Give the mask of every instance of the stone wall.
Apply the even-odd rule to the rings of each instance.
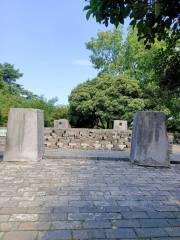
[[[5,137],[1,137],[0,135],[0,152],[4,150],[6,138]]]
[[[2,150],[3,152],[5,147],[6,135],[7,129],[3,127],[0,127],[0,153]]]
[[[100,150],[122,150],[130,147],[131,135],[131,131],[119,131],[111,129],[88,129],[78,128],[60,129],[56,129],[46,128],[45,131],[45,146],[48,148],[72,149],[84,149],[91,150],[95,149]]]
[[[78,128],[59,129],[55,130],[54,128],[45,128],[44,141],[45,147],[54,149],[82,149],[93,150],[97,149],[102,150],[122,150],[130,147],[131,137],[131,130],[125,131],[119,131],[112,129],[85,129],[81,128],[77,129]],[[5,144],[5,136],[0,136],[0,152],[4,150]],[[173,134],[168,134],[169,142],[170,144],[169,147],[170,152],[172,148],[173,138]]]

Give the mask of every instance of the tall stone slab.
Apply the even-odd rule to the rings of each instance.
[[[71,127],[68,120],[66,119],[60,119],[58,120],[54,120],[54,128],[57,129],[66,129],[71,128]]]
[[[160,112],[137,112],[134,117],[131,147],[130,160],[138,165],[149,166],[170,167],[170,162],[168,154],[168,139],[166,130],[165,119],[165,114]]]
[[[42,110],[32,109],[15,108],[11,108],[9,113],[8,122],[6,142],[4,161],[9,161],[30,161],[29,162],[41,160],[44,152],[44,118]]]

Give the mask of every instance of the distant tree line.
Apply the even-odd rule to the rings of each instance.
[[[8,63],[3,63],[5,64],[0,64],[0,126],[5,126],[7,125],[8,115],[9,109],[12,107],[25,108],[35,108],[44,110],[45,126],[51,126],[53,125],[53,121],[54,119],[63,118],[67,118],[67,110],[68,112],[67,106],[60,106],[56,105],[58,99],[57,98],[53,98],[49,100],[47,100],[42,96],[35,95],[34,93],[25,89],[20,84],[19,85],[17,80],[23,76],[19,69],[15,69],[13,65]]]

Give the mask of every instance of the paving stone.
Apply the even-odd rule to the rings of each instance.
[[[175,227],[167,228],[165,229],[170,237],[179,237],[180,239],[180,225],[179,227]]]
[[[139,238],[157,237],[168,237],[168,233],[164,230],[166,229],[160,228],[136,228],[135,230]]]
[[[59,229],[80,229],[82,226],[81,221],[55,221],[57,222],[52,222],[51,228],[52,230]]]
[[[159,237],[157,238],[150,238],[150,240],[179,240],[179,237]]]
[[[10,214],[8,215],[15,214],[23,214],[27,213],[28,209],[29,208],[17,208],[19,207],[13,208],[15,207],[9,208],[10,207],[4,208],[4,207],[0,209],[0,214]]]
[[[74,206],[67,206],[69,207],[65,206],[59,207],[61,206],[57,207],[54,207],[53,209],[53,213],[56,213],[54,214],[59,213],[57,214],[66,213],[79,213],[79,208],[77,206],[73,207]]]
[[[149,228],[154,227],[166,227],[170,226],[170,225],[166,219],[139,219],[140,226],[143,227],[151,227]]]
[[[130,208],[129,207],[115,206],[106,206],[105,208],[105,212],[115,213],[119,212],[119,213],[123,212],[130,211]]]
[[[52,213],[53,209],[52,207],[47,208],[49,207],[30,207],[28,208],[27,209],[27,213],[32,214],[40,214],[45,213],[43,214],[47,213],[50,214],[48,213]]]
[[[106,238],[106,236],[105,229],[90,229],[92,230],[87,230],[88,239],[102,239]]]
[[[88,234],[86,230],[73,230],[73,239],[78,239],[83,240],[88,239]]]
[[[121,219],[123,220],[112,220],[113,227],[114,226],[120,228],[127,228],[131,227],[129,228],[134,227],[140,227],[140,224],[139,219],[127,219],[129,220],[125,219]]]
[[[39,216],[38,214],[14,214],[10,217],[9,221],[17,221],[21,222],[28,221],[37,221]]]
[[[170,226],[176,227],[180,227],[180,218],[176,219],[167,219],[168,222]]]
[[[133,229],[128,228],[125,228],[121,229],[112,229],[106,230],[106,234],[108,239],[117,238],[136,238],[136,235]]]
[[[154,218],[152,219],[156,218],[161,219],[159,218],[164,219],[164,218],[167,219],[171,219],[172,218],[173,219],[177,217],[175,216],[174,212],[161,212],[153,211],[155,212],[151,211],[153,212],[147,212],[147,213],[149,217],[150,218]]]
[[[68,213],[68,220],[93,220],[95,217],[93,213],[80,213],[78,214],[74,213],[70,213],[69,215]]]
[[[5,234],[3,238],[3,240],[36,240],[37,234],[37,232],[31,231],[16,231],[18,232],[13,231],[15,232],[11,232],[5,233]]]
[[[60,213],[62,214],[55,213],[57,214],[40,214],[39,217],[39,221],[45,221],[43,222],[47,221],[47,222],[51,221],[66,220],[67,220],[67,214],[65,213]]]
[[[97,220],[112,219],[122,219],[122,217],[121,213],[96,213],[95,216],[96,221]]]
[[[124,212],[122,213],[122,217],[125,219],[140,219],[143,218],[141,219],[148,218],[148,216],[146,212],[135,212],[131,211],[131,213],[129,210],[128,212]]]
[[[104,220],[100,220],[102,221],[85,221],[83,224],[83,228],[87,229],[90,228],[90,229],[95,228],[93,229],[100,228],[111,228],[111,224],[110,221]]]
[[[1,232],[13,231],[18,230],[19,224],[21,223],[17,222],[3,222],[5,223],[0,223],[0,232],[3,231]]]
[[[19,229],[20,230],[39,230],[37,231],[42,230],[49,230],[51,225],[51,222],[24,222],[20,224]]]
[[[55,230],[57,231],[52,231],[40,232],[38,236],[38,240],[67,240],[71,239],[71,232],[68,230]]]
[[[180,168],[173,164],[170,169],[146,168],[132,165],[128,162],[114,161],[99,161],[79,159],[52,159],[45,159],[40,162],[24,164],[10,163],[0,163],[0,217],[2,221],[0,223],[0,231],[5,236],[8,232],[12,238],[11,233],[22,234],[27,233],[27,238],[29,232],[38,233],[36,240],[53,239],[66,239],[70,240],[74,235],[79,236],[89,240],[102,239],[151,239],[180,239],[178,235],[180,215],[180,207],[179,203],[180,195],[179,185],[180,179]],[[139,233],[139,237],[135,232],[135,228]],[[7,202],[3,201],[6,197]]]
[[[79,210],[80,213],[98,213],[105,212],[105,208],[103,207],[98,206],[96,207],[91,207],[87,206],[89,207],[80,207]]]
[[[4,222],[8,220],[10,216],[8,215],[0,215],[0,222]]]

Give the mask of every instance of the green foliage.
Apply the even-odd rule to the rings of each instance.
[[[159,81],[160,86],[168,90],[172,90],[177,91],[179,88],[180,90],[180,48],[168,48],[166,49],[160,49],[156,54],[154,57],[154,64],[155,70],[156,80]]]
[[[146,0],[148,1],[141,0],[137,1],[131,0],[87,0],[88,4],[84,9],[87,13],[87,20],[91,15],[95,17],[97,22],[106,24],[106,27],[110,23],[114,24],[117,27],[120,23],[124,25],[125,18],[129,17],[131,21],[130,23],[133,27],[137,27],[139,40],[144,38],[144,43],[148,49],[154,43],[155,39],[162,40],[166,38],[170,29],[175,32],[179,29],[180,25],[180,18],[179,14],[180,10],[180,0]]]
[[[17,81],[22,75],[23,74],[19,72],[19,70],[14,69],[14,66],[10,64],[6,63],[4,64],[0,64],[0,126],[6,126],[8,118],[8,114],[9,110],[12,107],[25,108],[35,108],[44,110],[45,126],[52,126],[53,122],[54,119],[61,118],[67,118],[67,114],[68,110],[66,106],[56,106],[57,98],[53,98],[47,101],[44,97],[40,97],[25,89],[20,85],[16,83],[16,79]]]
[[[114,77],[109,74],[101,74],[95,79],[91,81],[86,82],[77,86],[71,93],[69,100],[69,110],[70,120],[72,124],[76,126],[87,127],[95,127],[108,128],[112,127],[113,120],[118,119],[122,119],[127,120],[131,123],[133,115],[136,111],[140,111],[144,109],[145,105],[144,101],[142,97],[143,94],[138,81],[134,80],[130,80],[125,74],[120,77]]]
[[[100,127],[107,128],[111,127],[113,119],[124,119],[131,123],[134,112],[143,110],[162,111],[167,115],[168,122],[168,129],[172,131],[179,131],[180,113],[180,95],[179,60],[179,56],[178,45],[167,41],[155,41],[150,50],[144,48],[144,41],[138,41],[137,31],[130,28],[125,42],[122,41],[122,33],[120,27],[114,30],[106,32],[99,32],[96,38],[92,38],[86,45],[87,49],[91,50],[91,60],[95,68],[99,70],[97,78],[79,85],[72,92],[69,98],[70,107],[69,110],[69,117],[73,126],[96,127]],[[170,81],[169,88],[163,87]]]
[[[92,51],[92,53],[90,57],[91,61],[96,69],[98,69],[102,72],[106,72],[115,75],[120,72],[122,63],[122,57],[123,53],[122,51],[123,49],[122,32],[120,28],[118,28],[113,31],[103,32],[98,32],[97,37],[98,38],[93,38],[87,43],[86,44],[86,48],[91,51]]]
[[[14,69],[14,65],[12,65],[8,63],[3,63],[5,64],[0,64],[0,72],[2,76],[4,81],[8,84],[10,85],[16,82],[16,80],[18,80],[21,76],[22,78],[23,74],[19,72],[19,69],[15,70],[17,69]]]

